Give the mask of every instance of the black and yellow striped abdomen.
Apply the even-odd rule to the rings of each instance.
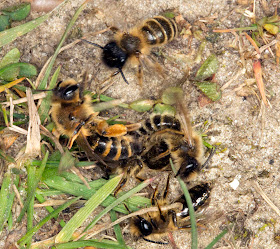
[[[155,133],[153,132],[169,129],[180,132],[181,130],[181,125],[179,120],[173,116],[169,115],[161,115],[157,114],[159,115],[154,115],[147,119],[143,122],[141,128],[140,127],[139,132],[141,135],[145,135]]]
[[[131,135],[127,135],[119,137],[107,137],[101,136],[97,134],[93,134],[95,135],[88,136],[87,139],[92,148],[94,152],[95,153],[102,157],[104,160],[113,161],[128,159],[129,158],[142,152],[142,145],[135,137]]]
[[[173,40],[177,35],[178,31],[177,25],[173,19],[169,19],[163,16],[156,16],[156,17],[146,20],[140,28],[140,31],[146,43],[150,45],[162,45]]]

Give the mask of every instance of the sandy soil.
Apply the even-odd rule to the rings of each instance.
[[[247,26],[251,22],[239,12],[250,5],[239,5],[237,1],[213,0],[190,1],[192,0],[153,1],[147,0],[138,2],[130,0],[119,1],[107,0],[97,0],[89,3],[78,19],[72,33],[65,43],[73,42],[80,35],[98,31],[110,26],[115,26],[125,31],[143,20],[168,9],[176,9],[193,26],[197,20],[204,20],[206,29],[204,33],[208,40],[202,59],[213,53],[217,55],[220,66],[215,78],[217,83],[222,86],[238,75],[224,90],[220,101],[200,107],[199,102],[200,93],[189,80],[183,85],[186,103],[197,130],[208,130],[209,144],[219,144],[220,150],[225,149],[214,156],[211,164],[198,177],[197,182],[212,181],[213,186],[209,208],[223,214],[220,219],[214,220],[210,217],[206,227],[199,230],[199,248],[203,248],[232,221],[234,227],[227,234],[214,248],[280,248],[276,235],[280,233],[279,217],[264,200],[254,187],[255,180],[276,206],[280,206],[279,176],[278,172],[280,148],[279,109],[279,87],[277,80],[280,76],[275,60],[266,49],[262,55],[262,69],[268,97],[271,107],[265,108],[260,104],[258,90],[255,83],[249,88],[256,93],[249,96],[238,96],[235,89],[248,80],[254,78],[252,67],[252,56],[245,57],[245,64],[242,63],[238,47],[234,45],[235,36],[230,33],[218,35],[211,33],[212,27],[225,28]],[[189,39],[181,36],[160,50],[164,56],[157,58],[167,72],[164,79],[150,70],[144,69],[144,88],[138,85],[134,71],[129,67],[124,69],[129,85],[125,84],[119,75],[114,78],[114,84],[104,94],[116,98],[121,98],[128,102],[142,98],[158,98],[165,87],[177,85],[186,70],[192,72],[197,66],[194,62],[200,42],[194,38],[191,43],[191,47],[188,46]],[[47,21],[34,31],[20,38],[0,51],[1,56],[14,47],[19,48],[22,54],[21,60],[35,65],[40,69],[53,53],[71,17],[82,1],[75,0],[67,3]],[[110,75],[111,71],[103,65],[100,59],[100,50],[85,43],[80,43],[72,48],[61,53],[56,61],[56,66],[61,63],[62,67],[60,78],[76,77],[86,68],[94,79],[90,87],[91,90],[96,90],[100,82]],[[172,248],[168,245],[164,246],[148,243],[142,240],[135,241],[129,234],[125,233],[126,242],[135,249],[150,248]],[[172,233],[178,248],[190,248],[190,234],[184,230]],[[112,33],[108,32],[87,38],[103,46],[112,37]],[[137,120],[142,117],[134,112],[121,110],[122,117]],[[260,2],[256,0],[256,15],[258,19],[266,15]],[[243,36],[243,53],[251,53],[255,50]],[[273,1],[269,1],[269,16],[274,13]],[[33,11],[28,18],[30,20],[42,15]],[[238,179],[239,186],[235,189],[229,184]],[[8,0],[1,4],[0,7],[17,2]],[[179,192],[178,185],[173,185],[170,191]],[[207,127],[202,126],[205,121],[209,121]]]

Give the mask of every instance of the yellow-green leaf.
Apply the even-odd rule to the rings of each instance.
[[[202,81],[210,77],[217,72],[218,68],[219,65],[218,60],[215,54],[211,54],[202,65],[197,72],[196,77],[195,75],[195,80],[198,81]]]
[[[21,3],[21,4],[9,7],[1,10],[2,13],[9,16],[11,20],[16,21],[20,21],[24,19],[29,15],[30,11],[30,3]]]
[[[204,94],[205,95],[213,101],[216,101],[220,99],[221,97],[221,92],[216,83],[204,81],[205,82],[196,82],[196,85]]]
[[[15,63],[19,62],[20,56],[20,52],[17,48],[13,48],[15,49],[10,50],[3,58],[0,62],[0,69],[9,64]],[[1,19],[0,21],[1,23]]]

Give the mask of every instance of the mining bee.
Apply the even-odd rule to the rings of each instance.
[[[114,124],[109,126],[105,120],[100,119],[97,112],[94,111],[94,106],[92,105],[90,95],[83,95],[84,83],[77,83],[74,79],[69,79],[64,81],[59,82],[53,92],[51,115],[54,122],[60,135],[65,135],[69,137],[68,147],[71,148],[72,144],[76,140],[80,147],[84,149],[88,156],[94,154],[94,159],[98,154],[102,159],[115,161],[128,158],[137,153],[142,151],[142,146],[136,141],[135,136],[129,135],[126,133],[139,127],[137,124],[133,125]]]
[[[177,36],[178,30],[177,25],[173,19],[170,19],[163,16],[157,16],[146,20],[141,24],[133,28],[128,32],[122,32],[117,30],[113,40],[106,44],[104,47],[92,42],[82,39],[84,41],[90,44],[102,49],[102,59],[105,64],[110,68],[115,68],[118,70],[111,76],[114,76],[120,73],[124,81],[128,84],[128,82],[125,77],[122,70],[127,61],[128,61],[137,68],[137,77],[140,85],[142,86],[143,76],[142,63],[141,61],[142,57],[149,55],[152,48],[163,45],[173,40]]]
[[[158,209],[158,211],[150,212],[140,216],[137,216],[131,220],[130,225],[130,233],[138,238],[142,238],[146,241],[158,244],[169,244],[166,242],[161,241],[161,238],[169,232],[181,229],[190,229],[190,224],[189,215],[187,205],[184,196],[179,197],[176,202],[179,202],[183,204],[183,209],[180,209],[164,211],[160,208],[168,204],[166,199],[168,191],[169,177],[164,191],[164,194],[160,197],[157,196],[157,187],[151,199],[152,206],[156,206]],[[210,185],[207,183],[203,183],[205,184],[198,185],[188,190],[192,199],[193,206],[195,211],[198,211],[208,203],[210,199]]]

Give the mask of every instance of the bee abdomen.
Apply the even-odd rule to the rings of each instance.
[[[146,42],[151,45],[159,45],[164,44],[172,40],[176,37],[178,32],[177,27],[177,26],[174,20],[166,18],[162,16],[157,16],[153,18],[146,20],[140,29],[143,35]]]
[[[203,183],[205,184],[198,185],[190,189],[189,191],[193,204],[194,210],[196,211],[208,201],[206,200],[209,200],[211,189],[210,185],[207,183]],[[177,213],[176,215],[181,217],[184,218],[188,216],[189,216],[189,210],[184,196],[182,196],[175,202],[180,202],[183,204],[183,208],[181,212]]]
[[[98,135],[94,136],[93,135],[89,137],[88,136],[88,140],[91,145],[93,150],[105,160],[113,161],[122,160],[129,158],[142,152],[142,144],[137,141],[133,136],[128,135],[120,137],[114,137],[110,138]]]
[[[162,130],[169,129],[177,131],[181,131],[181,125],[179,120],[173,116],[169,115],[154,115],[147,119],[142,123],[142,127],[139,130],[139,132],[143,135],[151,134],[151,133]]]

